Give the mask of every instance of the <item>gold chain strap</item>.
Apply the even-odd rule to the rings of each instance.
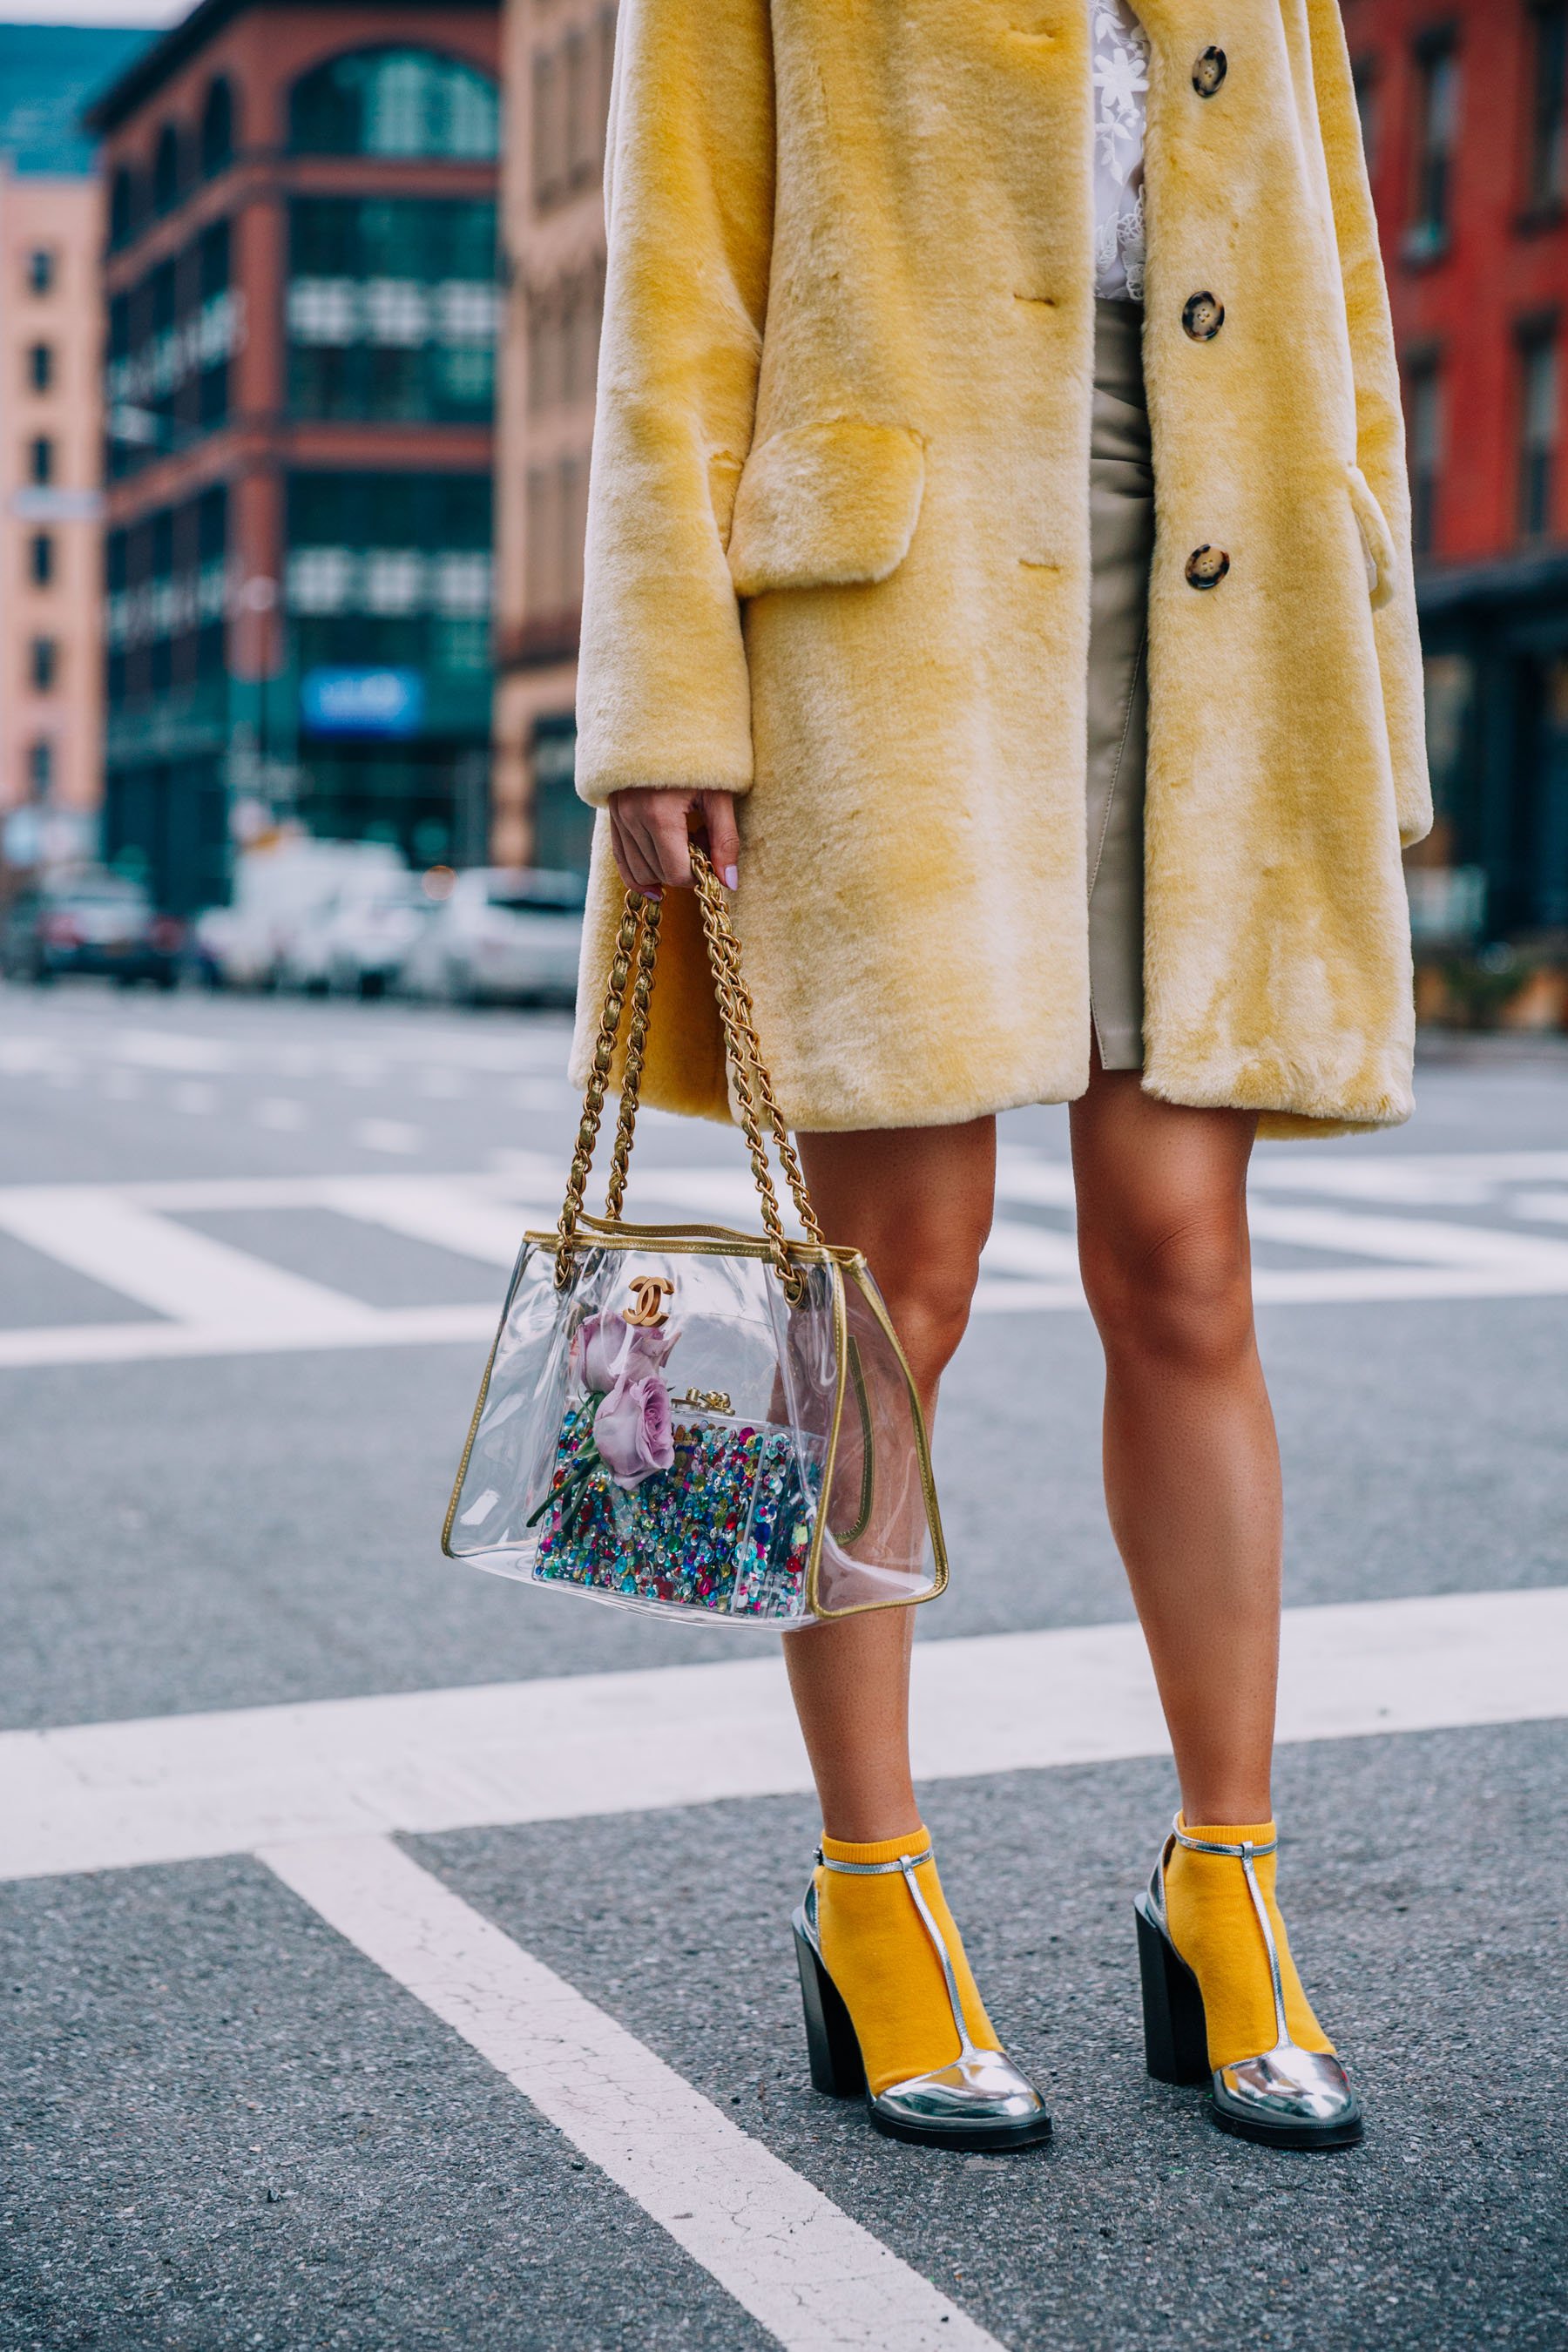
[[[661,904],[628,888],[626,895],[558,1234],[554,1286],[561,1291],[571,1283],[584,1193],[602,1118],[605,1097],[635,956],[637,968],[619,1116],[606,1193],[606,1220],[620,1221],[639,1098],[650,1001],[655,979]],[[823,1244],[824,1234],[810,1202],[795,1150],[775,1099],[756,1033],[754,1009],[741,972],[740,950],[721,889],[704,853],[693,843],[690,856],[730,1066],[775,1271],[792,1304],[804,1294],[804,1277],[790,1258],[758,1116],[758,1098],[767,1117],[802,1224],[813,1243]]]
[[[621,1217],[643,1071],[650,999],[656,975],[656,962],[662,908],[658,899],[645,899],[626,1055],[623,1079],[618,1121],[606,1193],[605,1215],[610,1221],[618,1222]]]
[[[822,1246],[826,1238],[812,1206],[792,1139],[775,1099],[756,1031],[754,1007],[742,972],[739,944],[726,902],[707,856],[693,844],[691,859],[696,886],[702,904],[704,929],[716,971],[721,960],[726,970],[732,1002],[734,1028],[744,1043],[761,1101],[767,1113],[776,1146],[800,1221],[810,1240]]]
[[[790,1263],[771,1171],[766,1158],[751,1085],[751,1071],[756,1062],[756,1040],[746,1035],[719,923],[726,911],[719,901],[719,915],[698,877],[703,924],[742,1125],[761,1202],[763,1222],[773,1248],[773,1264],[792,1304],[797,1301],[804,1285]],[[693,847],[693,868],[701,854]]]
[[[577,1217],[583,1211],[584,1192],[603,1112],[605,1094],[621,1017],[626,984],[647,902],[637,893],[627,890],[619,929],[563,1206],[558,1226],[559,1243],[556,1258],[555,1287],[564,1290],[572,1277]]]

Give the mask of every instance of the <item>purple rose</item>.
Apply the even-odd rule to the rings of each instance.
[[[605,1394],[624,1379],[656,1373],[661,1370],[678,1337],[672,1330],[633,1327],[618,1311],[611,1310],[584,1318],[578,1336],[584,1384],[590,1392]]]
[[[670,1468],[674,1458],[669,1393],[663,1381],[651,1373],[622,1378],[598,1406],[592,1433],[601,1458],[616,1484],[632,1488],[655,1473]]]

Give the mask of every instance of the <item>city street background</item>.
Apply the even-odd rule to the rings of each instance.
[[[555,1214],[576,1117],[562,1017],[100,990],[0,992],[0,1524],[5,1524],[3,1918],[8,2011],[0,2343],[9,2347],[741,2347],[773,2339],[691,2235],[702,2219],[626,2188],[614,2150],[552,2124],[419,1975],[373,1947],[358,1850],[184,1829],[177,1806],[237,1806],[225,1758],[243,1752],[285,1811],[333,1743],[431,1830],[397,1840],[421,1885],[490,1924],[499,1966],[542,1965],[700,2095],[696,2130],[742,2126],[740,2165],[774,2161],[893,2254],[879,2344],[1554,2347],[1568,2343],[1563,2267],[1565,1650],[1552,1592],[1565,1584],[1563,1298],[1568,1296],[1568,1060],[1558,1046],[1451,1043],[1421,1069],[1416,1120],[1396,1135],[1258,1152],[1254,1195],[1261,1330],[1288,1475],[1287,1603],[1337,1657],[1373,1603],[1408,1602],[1409,1664],[1383,1663],[1388,1719],[1434,1727],[1377,1733],[1382,1701],[1329,1738],[1330,1673],[1279,1759],[1283,1888],[1295,1948],[1368,2106],[1366,2145],[1324,2159],[1224,2140],[1188,2094],[1143,2074],[1130,1905],[1176,1801],[1169,1763],[1126,1730],[1112,1670],[1134,1633],[1098,1488],[1099,1349],[1073,1285],[1065,1113],[1040,1108],[1004,1119],[1002,1193],[976,1319],[945,1385],[936,1439],[952,1588],[918,1620],[931,1667],[1013,1689],[1037,1667],[1038,1767],[982,1771],[940,1755],[922,1799],[977,1970],[1010,2049],[1046,2085],[1058,2130],[1049,2148],[1005,2161],[896,2147],[808,2087],[787,1926],[817,1827],[797,1780],[752,1774],[746,1723],[705,1741],[702,1696],[778,1650],[758,1632],[675,1628],[489,1579],[441,1559],[440,1524],[517,1233]],[[605,1687],[606,1786],[506,1813],[445,1789],[472,1706],[569,1727]],[[737,1137],[645,1114],[627,1213],[753,1223]],[[19,1799],[51,1789],[49,1756],[70,1758],[86,1810],[44,1804],[31,1850]],[[1440,1651],[1442,1596],[1479,1595],[1472,1662]],[[451,1754],[406,1733],[396,1694],[425,1694]],[[674,2115],[644,2153],[654,2175],[687,2161]],[[1072,1742],[1105,1674],[1103,1744]]]

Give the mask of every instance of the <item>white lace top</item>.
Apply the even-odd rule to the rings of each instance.
[[[1095,292],[1101,299],[1142,301],[1144,289],[1143,151],[1149,45],[1129,0],[1090,0],[1094,128]]]

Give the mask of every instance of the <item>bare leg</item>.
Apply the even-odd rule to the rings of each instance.
[[[1245,1183],[1256,1122],[1249,1113],[1174,1108],[1144,1093],[1137,1072],[1102,1072],[1097,1061],[1088,1094],[1071,1108],[1082,1276],[1107,1358],[1103,1463],[1110,1517],[1149,1645],[1175,1755],[1186,1818],[1202,1824],[1269,1820],[1279,1600],[1281,1506],[1278,1444],[1253,1328]]]
[[[956,1127],[799,1136],[798,1143],[814,1203],[830,1242],[860,1247],[883,1294],[929,1420],[933,1413],[940,1378],[963,1336],[992,1213],[995,1159],[994,1122],[985,1118]],[[792,1690],[820,1797],[825,1830],[834,1839],[868,1843],[906,1835],[921,1826],[908,1756],[908,1694],[911,1612],[897,1609],[804,1630],[786,1638],[784,1647]]]

